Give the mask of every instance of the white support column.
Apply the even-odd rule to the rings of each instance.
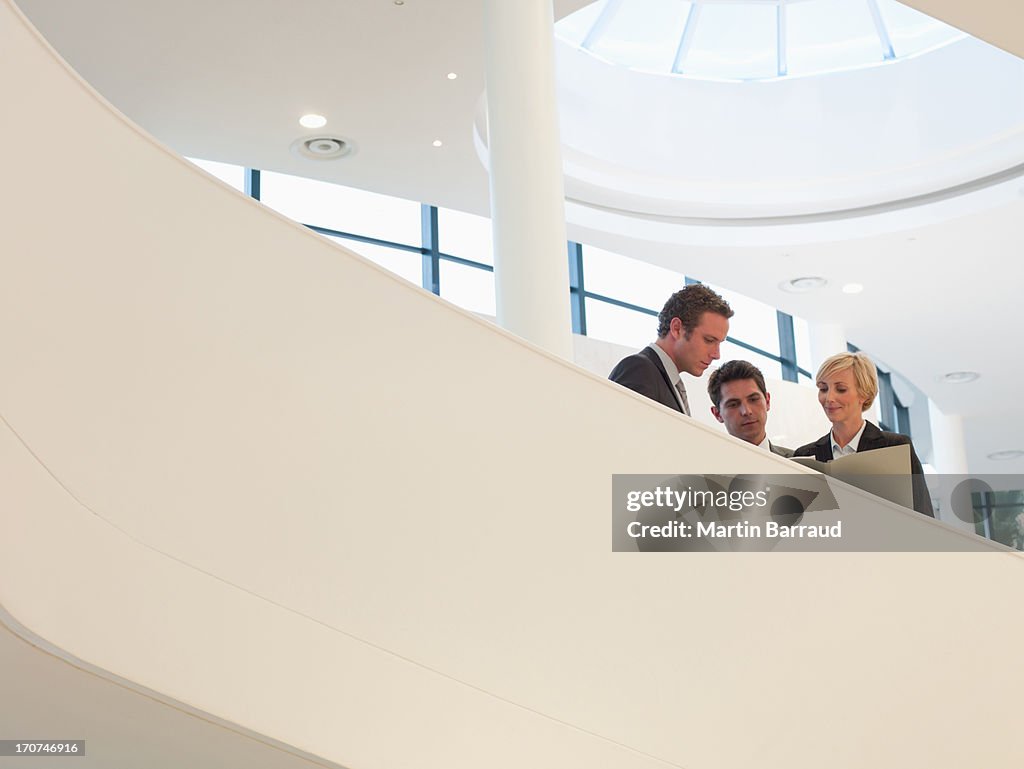
[[[964,436],[963,418],[959,415],[945,415],[929,398],[928,405],[932,444],[932,465],[938,474],[929,485],[938,493],[935,508],[937,519],[973,534],[976,529],[969,513],[972,508],[970,493],[976,486],[963,484],[964,477],[968,475],[968,461]]]
[[[564,358],[572,359],[571,322],[569,300],[563,174],[555,86],[552,0],[484,0],[484,10],[491,215],[493,232],[497,320],[500,325]]]
[[[950,475],[968,474],[968,463],[965,443],[962,417],[958,415],[944,415],[929,398],[928,405],[933,447],[933,465],[938,473]]]

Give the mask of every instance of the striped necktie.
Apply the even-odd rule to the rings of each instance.
[[[690,412],[688,401],[685,388],[681,380],[675,384],[681,400],[683,408],[683,413],[689,416]]]

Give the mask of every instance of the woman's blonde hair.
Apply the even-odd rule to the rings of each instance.
[[[854,353],[846,352],[836,354],[825,360],[819,368],[815,380],[820,383],[824,378],[846,369],[852,369],[858,395],[864,399],[862,411],[867,410],[873,403],[879,390],[876,368],[872,361],[864,353],[858,352]]]

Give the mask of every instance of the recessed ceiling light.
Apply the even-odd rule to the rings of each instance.
[[[440,147],[444,144],[443,143],[440,139],[432,141],[432,145],[435,147]]]
[[[1004,450],[991,453],[987,455],[989,460],[1004,461],[1016,459],[1024,457],[1024,450]]]
[[[328,122],[325,116],[313,113],[309,113],[300,117],[299,122],[303,127],[310,128],[319,128],[324,126]]]
[[[864,289],[864,285],[857,283],[849,283],[842,286],[842,292],[848,294],[857,294],[861,293]]]
[[[827,285],[828,281],[824,278],[816,276],[804,276],[785,281],[779,285],[779,288],[790,293],[807,293],[822,288]]]
[[[952,371],[942,376],[942,381],[949,383],[961,384],[975,381],[981,376],[977,372],[969,371]]]
[[[394,5],[398,6],[402,6],[405,4],[404,0],[394,0]]]
[[[458,76],[457,73],[453,72],[449,72],[447,75],[447,79],[451,80],[455,80]]]

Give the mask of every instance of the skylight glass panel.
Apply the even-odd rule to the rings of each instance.
[[[661,0],[625,0],[599,39],[594,42],[591,50],[599,56],[632,68],[662,72],[670,70],[690,6],[689,2],[665,2]]]
[[[556,23],[555,29],[559,37],[568,42],[578,46],[582,43],[607,4],[608,0],[599,0],[567,16]]]
[[[775,77],[778,73],[777,52],[777,13],[774,5],[766,3],[704,3],[693,36],[692,46],[681,64],[681,74],[728,79],[759,79]]]
[[[962,39],[967,35],[894,0],[650,0],[598,0],[558,22],[556,29],[560,38],[613,63],[641,71],[678,74],[691,77],[736,80],[762,80],[793,75],[804,76],[866,67],[925,52]]]
[[[937,47],[965,36],[962,32],[922,13],[893,0],[877,0],[882,17],[886,24],[893,44],[895,55],[899,57],[911,55]]]
[[[788,71],[790,75],[808,74],[855,67],[883,61],[883,47],[866,3],[861,0],[815,0],[787,4],[787,49]]]

